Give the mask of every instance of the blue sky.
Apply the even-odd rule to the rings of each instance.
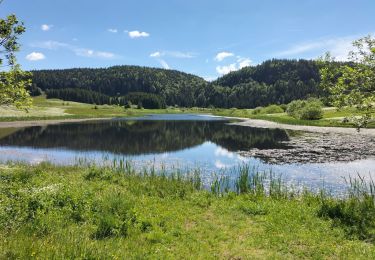
[[[105,67],[113,65],[137,65],[175,69],[199,75],[207,79],[213,79],[228,72],[249,65],[254,65],[271,58],[315,58],[329,51],[339,59],[344,59],[351,46],[351,42],[355,39],[375,32],[375,0],[208,0],[133,0],[104,0],[5,0],[0,6],[0,18],[14,12],[25,24],[28,30],[21,38],[22,47],[17,57],[24,69],[39,69],[85,67]]]

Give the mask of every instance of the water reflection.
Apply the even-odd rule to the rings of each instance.
[[[113,120],[106,121],[78,123],[42,126],[23,128],[0,139],[0,146],[10,146],[40,148],[61,148],[79,151],[99,151],[108,152],[125,155],[135,155],[161,153],[177,151],[197,146],[207,142],[212,142],[229,151],[247,150],[252,148],[263,149],[284,149],[288,148],[280,141],[285,141],[289,139],[287,134],[284,130],[276,129],[262,129],[231,125],[226,121],[220,120],[175,121],[153,120],[142,121],[140,120]]]
[[[207,184],[211,182],[215,174],[224,175],[232,179],[236,178],[236,166],[245,163],[262,171],[272,171],[277,174],[281,174],[286,181],[293,184],[311,187],[321,187],[323,183],[334,190],[341,190],[344,184],[342,177],[358,174],[375,178],[375,160],[372,158],[350,162],[298,163],[271,164],[263,155],[275,152],[278,157],[285,161],[285,153],[279,153],[286,150],[295,152],[295,148],[287,146],[284,142],[290,144],[294,134],[302,134],[276,129],[261,129],[232,125],[226,120],[209,117],[178,115],[170,116],[159,115],[146,118],[123,120],[115,120],[65,124],[23,128],[17,129],[0,129],[0,162],[10,161],[22,161],[30,163],[38,163],[46,160],[59,165],[75,164],[78,158],[84,158],[88,162],[94,162],[98,164],[113,163],[113,161],[123,159],[130,160],[136,168],[150,167],[185,170],[197,169],[201,170],[203,183]],[[305,156],[307,154],[297,151],[297,157]],[[237,152],[255,150],[255,154]]]

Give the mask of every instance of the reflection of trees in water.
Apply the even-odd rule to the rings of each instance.
[[[75,124],[71,124],[51,125],[47,127],[31,127],[22,129],[4,138],[0,139],[0,145],[25,146],[39,148],[66,148],[76,150],[95,150],[132,155],[175,151],[195,146],[201,144],[206,141],[211,141],[231,151],[244,150],[252,148],[264,149],[277,148],[283,148],[283,144],[279,142],[288,140],[288,135],[284,130],[272,129],[262,129],[245,127],[225,124],[223,121],[112,121],[108,122],[90,122]]]

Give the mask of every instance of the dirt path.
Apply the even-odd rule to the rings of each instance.
[[[355,128],[333,127],[306,126],[302,125],[294,125],[284,124],[263,120],[254,119],[240,118],[235,118],[243,121],[237,122],[232,124],[251,127],[264,128],[275,128],[293,130],[310,132],[325,133],[337,133],[341,134],[362,135],[371,136],[375,137],[375,129],[361,129],[359,133]]]
[[[23,127],[40,126],[50,125],[54,124],[67,123],[81,122],[90,121],[107,120],[111,120],[111,118],[86,118],[84,119],[66,119],[46,120],[42,120],[22,121],[2,122],[0,122],[0,128],[19,128]]]

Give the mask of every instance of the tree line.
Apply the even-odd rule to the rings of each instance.
[[[45,70],[33,71],[33,88],[46,92],[48,98],[60,98],[66,100],[100,104],[116,104],[123,105],[130,101],[134,104],[143,103],[154,103],[149,108],[161,108],[166,106],[197,107],[244,108],[251,108],[273,104],[287,104],[293,100],[314,97],[325,98],[329,94],[319,87],[320,80],[319,67],[319,62],[311,60],[299,60],[273,59],[256,66],[246,67],[238,71],[232,72],[212,82],[208,82],[197,76],[173,70],[132,66],[116,66],[107,68],[91,69],[80,68],[76,69],[54,70]],[[341,63],[333,63],[333,66],[339,66]]]

